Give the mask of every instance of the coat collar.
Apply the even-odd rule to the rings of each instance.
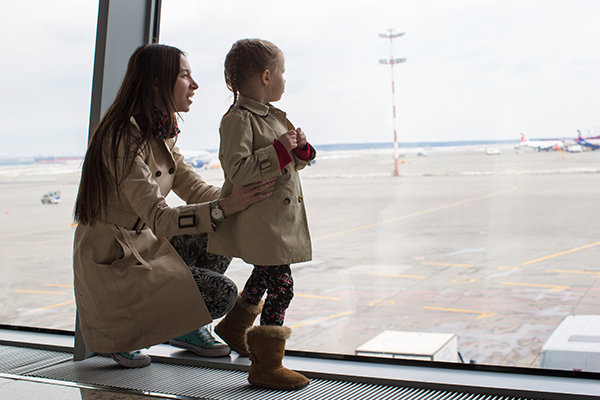
[[[236,106],[245,108],[249,111],[262,117],[266,117],[270,112],[277,114],[278,113],[286,113],[270,104],[263,104],[242,95],[239,95]]]
[[[171,152],[172,148],[175,147],[175,139],[171,138],[163,139],[158,139],[154,137],[153,136],[150,140],[154,142],[158,143],[158,145],[167,149],[170,155],[172,161],[175,163],[175,161]],[[140,128],[136,120],[133,116],[131,116],[129,121],[134,127],[138,133],[139,135],[140,129]]]

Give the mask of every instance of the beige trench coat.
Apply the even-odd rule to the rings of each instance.
[[[192,234],[212,230],[208,202],[219,197],[220,189],[209,185],[187,164],[171,138],[167,141],[152,139],[145,150],[135,158],[133,169],[122,183],[120,198],[115,194],[109,197],[108,213],[98,222],[91,226],[80,224],[76,229],[74,241],[74,285],[80,327],[87,350],[101,353],[114,353],[150,347],[187,333],[212,321],[196,284],[188,268],[167,239],[173,235]],[[165,198],[171,190],[189,204],[172,208],[167,205]],[[136,232],[133,228],[139,217],[144,228]],[[132,118],[132,134],[136,132],[137,126]]]
[[[266,200],[253,204],[246,210],[227,218],[221,222],[217,230],[209,234],[208,252],[242,258],[245,262],[257,265],[281,265],[308,261],[312,259],[311,243],[299,172],[315,158],[316,152],[311,146],[309,160],[301,160],[291,152],[293,162],[281,170],[273,143],[282,134],[294,128],[283,111],[240,96],[236,105],[222,120],[220,129],[221,143],[219,154],[225,178],[221,193],[222,197],[228,196],[231,192],[233,185],[243,185],[277,176],[273,189],[273,195]]]

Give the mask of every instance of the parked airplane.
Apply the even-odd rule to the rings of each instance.
[[[592,150],[596,150],[600,148],[600,140],[597,138],[583,138],[581,133],[578,129],[578,139],[576,140],[580,145],[585,146],[592,149]]]
[[[534,149],[538,151],[545,150],[545,151],[552,150],[558,150],[564,148],[564,142],[560,140],[555,140],[551,139],[545,140],[546,139],[530,141],[525,136],[522,132],[521,135],[521,143],[517,146],[521,148],[528,147]]]
[[[218,155],[216,152],[211,152],[204,150],[192,150],[188,151],[181,151],[186,157],[185,162],[191,165],[195,168],[208,168],[219,164]]]

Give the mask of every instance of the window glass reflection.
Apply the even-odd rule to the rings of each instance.
[[[72,285],[72,209],[79,179],[80,159],[86,150],[98,2],[24,0],[4,4],[0,16],[0,32],[4,38],[2,59],[0,63],[0,113],[2,145],[0,149],[0,255],[0,324],[74,330],[75,309]]]
[[[161,41],[185,49],[200,87],[192,111],[185,116],[179,145],[208,181],[220,186],[222,175],[216,156],[219,141],[218,126],[232,99],[223,82],[223,59],[237,38],[257,37],[273,41],[286,54],[286,92],[277,107],[288,111],[319,152],[315,164],[302,172],[304,195],[313,241],[313,261],[294,266],[296,295],[285,319],[295,331],[287,346],[300,350],[517,366],[572,369],[584,366],[553,363],[550,356],[557,345],[547,341],[564,319],[572,315],[589,315],[592,325],[598,313],[594,298],[599,287],[597,217],[594,211],[600,153],[577,142],[578,128],[586,138],[599,136],[598,105],[598,20],[600,5],[590,0],[548,4],[542,1],[444,2],[429,1],[257,2],[230,1],[210,4],[181,0],[163,3]],[[238,259],[227,272],[242,285],[252,268]],[[394,125],[398,143],[398,177],[394,177]],[[392,28],[403,35],[390,40],[378,36]],[[393,96],[390,59],[407,59],[395,65]],[[577,329],[569,320],[561,329]]]

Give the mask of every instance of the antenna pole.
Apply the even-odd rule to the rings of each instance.
[[[391,77],[392,97],[393,119],[394,152],[394,176],[399,176],[398,163],[398,144],[397,140],[396,119],[395,93],[394,72],[394,64],[402,63],[406,61],[406,58],[398,59],[394,59],[393,54],[393,39],[404,35],[404,33],[394,33],[395,29],[389,28],[387,34],[380,34],[379,36],[383,38],[390,38],[390,59],[380,59],[379,62],[381,64],[389,64],[391,67]]]

